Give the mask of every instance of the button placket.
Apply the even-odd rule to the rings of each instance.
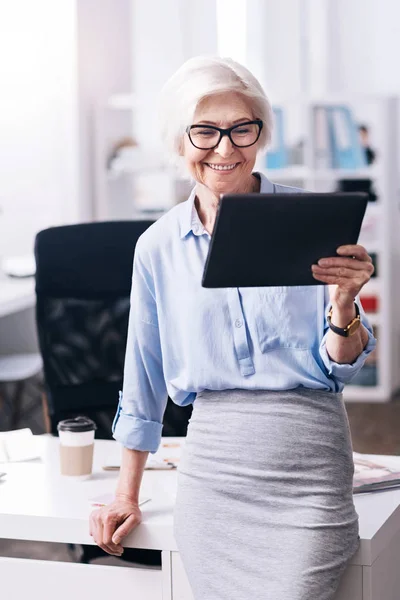
[[[233,334],[235,349],[239,364],[240,371],[243,376],[248,376],[255,373],[254,365],[250,355],[250,350],[247,337],[244,316],[239,295],[239,290],[236,288],[230,288],[228,291],[228,301],[230,314],[233,325]]]

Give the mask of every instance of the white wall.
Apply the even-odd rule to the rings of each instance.
[[[132,0],[77,0],[78,75],[79,119],[80,147],[80,218],[87,221],[96,215],[96,191],[94,171],[94,158],[95,128],[94,109],[106,104],[109,97],[114,94],[123,94],[130,93],[132,88],[132,56],[131,52]],[[101,122],[104,128],[104,145],[108,153],[118,139],[130,133],[132,128],[132,114],[128,111],[108,111]]]
[[[172,74],[190,57],[202,54],[217,55],[217,47],[216,0],[133,0],[132,19],[132,51],[133,91],[137,99],[137,105],[134,111],[133,126],[134,136],[143,151],[151,153],[163,152],[158,124],[159,95],[163,85]],[[134,204],[137,209],[150,208],[167,209],[176,202],[177,191],[173,179],[167,171],[159,171],[156,173],[136,175],[134,182]]]
[[[0,256],[6,254],[24,254],[32,250],[35,232],[45,227],[74,220],[78,213],[78,172],[76,74],[76,22],[75,3],[70,0],[15,0],[0,3],[0,72],[1,82],[0,105],[0,205],[2,212],[0,216]]]
[[[193,56],[200,54],[217,54],[216,4],[215,0],[141,0],[132,0],[133,5],[132,16],[132,50],[133,90],[138,98],[139,105],[134,118],[135,135],[142,147],[152,147],[159,144],[159,134],[157,120],[158,95],[165,82],[184,61]]]
[[[400,54],[400,2],[396,0],[279,0],[247,0],[247,64],[260,79],[272,97],[295,95],[300,91],[308,91],[314,94],[347,92],[373,94],[400,94],[400,72],[396,62]]]
[[[294,96],[300,93],[304,85],[304,80],[301,31],[301,18],[302,0],[247,0],[247,59],[246,64],[261,82],[266,92],[272,99],[280,97]]]
[[[329,86],[330,91],[337,92],[348,91],[373,94],[398,94],[400,90],[400,72],[397,66],[397,61],[400,54],[400,3],[396,0],[328,0],[329,4],[331,32],[330,49],[331,70]]]

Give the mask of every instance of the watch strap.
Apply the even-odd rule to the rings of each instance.
[[[343,337],[349,337],[357,330],[353,328],[356,323],[360,324],[361,320],[359,308],[356,302],[354,302],[355,307],[356,311],[356,315],[349,324],[345,328],[341,328],[333,324],[331,320],[333,310],[331,306],[327,316],[327,321],[330,329],[335,333]],[[358,329],[358,324],[357,327]]]

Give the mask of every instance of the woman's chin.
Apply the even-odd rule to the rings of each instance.
[[[210,190],[216,194],[231,193],[238,188],[239,182],[236,178],[229,181],[227,180],[210,180],[205,184]]]

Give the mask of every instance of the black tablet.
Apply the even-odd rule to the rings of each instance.
[[[339,246],[357,243],[369,196],[364,193],[312,193],[269,194],[225,194],[221,198],[203,275],[202,286],[207,288],[325,285],[313,278],[310,266],[325,257],[337,256],[336,250]]]

